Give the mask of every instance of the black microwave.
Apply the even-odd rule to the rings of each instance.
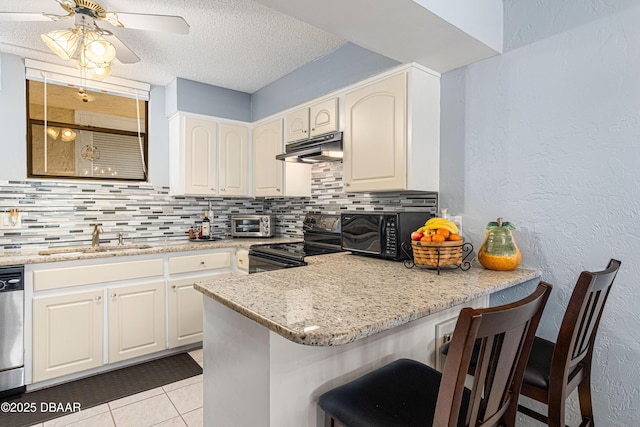
[[[377,212],[346,212],[341,214],[341,249],[357,254],[365,255],[394,260],[402,260],[408,257],[401,247],[403,242],[410,242],[412,232],[424,225],[426,221],[435,215],[428,212],[397,212],[393,213]]]

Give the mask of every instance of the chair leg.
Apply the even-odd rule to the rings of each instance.
[[[578,386],[578,394],[581,414],[582,418],[582,422],[580,426],[594,426],[593,419],[593,411],[591,395],[590,378],[590,372],[585,372],[585,377],[582,382]]]
[[[564,397],[560,398],[554,398],[552,395],[549,400],[548,407],[548,416],[547,425],[550,427],[566,427],[565,420],[565,412],[566,400]]]

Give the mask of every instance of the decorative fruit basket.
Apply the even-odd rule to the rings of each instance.
[[[402,248],[409,259],[404,261],[405,267],[410,268],[414,266],[425,268],[436,269],[439,274],[442,268],[469,270],[472,264],[464,259],[471,254],[473,247],[470,243],[464,243],[455,224],[450,221],[439,218],[431,218],[424,226],[412,233],[412,240],[410,244],[406,242],[402,244]]]
[[[462,252],[463,240],[458,241],[430,242],[412,241],[413,260],[417,266],[441,267],[462,264]]]

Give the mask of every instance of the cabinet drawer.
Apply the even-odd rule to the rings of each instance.
[[[163,259],[147,260],[123,262],[60,268],[34,271],[33,279],[35,291],[39,291],[85,285],[135,279],[163,275]]]
[[[169,274],[174,274],[190,272],[195,272],[205,270],[228,268],[231,267],[231,252],[222,252],[224,253],[202,254],[188,256],[174,257],[169,258]]]
[[[242,270],[247,270],[249,266],[249,258],[248,251],[246,250],[238,250],[236,253],[236,268]]]

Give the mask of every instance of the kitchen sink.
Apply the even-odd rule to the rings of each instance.
[[[106,252],[139,249],[147,249],[152,247],[148,244],[124,244],[122,245],[115,245],[91,246],[73,246],[53,248],[38,251],[39,255],[71,254],[76,253],[87,253]]]

